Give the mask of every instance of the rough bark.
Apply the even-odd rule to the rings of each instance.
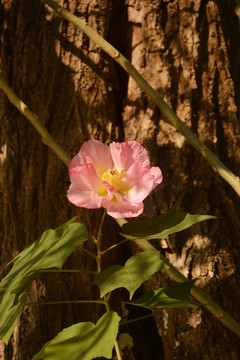
[[[171,262],[189,278],[199,278],[198,283],[226,310],[239,321],[238,305],[239,298],[238,251],[240,234],[239,215],[240,206],[238,197],[212,170],[208,165],[165,120],[156,106],[94,43],[70,24],[53,15],[52,11],[36,0],[19,1],[5,0],[0,11],[0,65],[11,86],[38,116],[58,142],[73,156],[78,150],[82,142],[94,137],[106,143],[131,139],[138,140],[149,150],[153,163],[163,169],[164,181],[146,200],[143,217],[161,214],[179,200],[181,209],[194,213],[209,213],[217,216],[218,220],[203,224],[170,239],[169,248],[162,242],[154,242],[157,247],[163,247]],[[70,1],[58,1],[72,12],[86,20],[89,24],[127,56],[148,81],[173,107],[177,113],[208,146],[238,175],[240,160],[240,126],[238,116],[239,45],[233,1],[194,1],[182,0],[164,1],[156,0],[96,1]],[[36,132],[1,93],[1,195],[0,221],[2,231],[1,248],[2,266],[46,229],[56,227],[77,213],[79,220],[86,223],[92,241],[101,215],[101,210],[77,209],[68,203],[65,194],[69,184],[67,169],[43,143]],[[158,312],[155,317],[158,333],[151,321],[124,328],[124,332],[130,331],[134,337],[134,350],[123,359],[151,359],[237,359],[240,348],[237,338],[203,309],[175,310]],[[7,348],[2,345],[0,353],[3,359],[30,359],[45,342],[57,334],[62,328],[79,321],[96,321],[102,311],[101,307],[77,306],[68,306],[27,308]],[[91,288],[91,279],[86,277],[63,275],[57,277],[48,275],[36,282],[29,292],[30,301],[76,298],[90,298],[97,295],[97,290]],[[67,262],[67,267],[94,267],[93,261],[78,251]],[[118,240],[118,229],[113,220],[108,217],[104,232],[105,241],[112,244]],[[121,255],[115,252],[106,262],[122,263],[136,249],[125,246]],[[145,287],[157,287],[168,284],[167,277],[156,275]],[[120,292],[119,296],[125,297],[125,292]],[[94,248],[93,240],[88,247]]]

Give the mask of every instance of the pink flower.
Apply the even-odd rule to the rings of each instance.
[[[135,217],[142,213],[144,206],[142,202],[148,195],[162,180],[162,175],[161,170],[157,167],[150,167],[150,163],[147,151],[143,148],[141,144],[135,141],[129,141],[122,143],[113,143],[107,146],[97,140],[93,140],[83,143],[78,154],[70,161],[69,170],[71,184],[67,193],[68,200],[77,206],[91,209],[96,208],[104,207],[109,215],[116,218],[131,217]]]

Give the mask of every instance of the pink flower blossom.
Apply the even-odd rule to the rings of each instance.
[[[142,202],[148,195],[162,180],[162,175],[161,170],[157,167],[150,167],[150,162],[147,152],[140,143],[133,141],[129,141],[122,143],[116,143],[114,142],[107,146],[97,140],[93,140],[83,143],[78,154],[70,161],[69,170],[71,184],[67,193],[68,200],[77,206],[91,209],[96,208],[104,207],[109,215],[116,218],[131,217],[135,217],[142,213],[144,206]]]

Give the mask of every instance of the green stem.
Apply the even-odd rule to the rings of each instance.
[[[14,258],[1,269],[0,272],[1,273],[10,265],[16,260],[18,259],[19,255],[18,255]]]
[[[82,247],[81,250],[82,251],[84,252],[96,260],[97,260],[97,256],[93,253]]]
[[[101,255],[103,255],[114,248],[120,245],[121,245],[126,242],[130,240],[127,239],[125,239],[111,246],[105,250],[103,251],[101,251]]]
[[[37,115],[33,113],[23,101],[17,96],[4,79],[0,72],[0,87],[4,92],[7,96],[10,102],[17,107],[20,112],[26,117],[35,128],[41,136],[44,143],[54,151],[59,158],[63,161],[65,165],[69,166],[68,165],[71,159],[68,155],[62,148],[55,140],[41,123]]]
[[[118,360],[122,360],[121,352],[119,346],[118,342],[119,341],[115,340],[115,345],[114,343],[117,358]],[[104,296],[104,301],[107,312],[108,311],[112,310],[110,309],[109,300],[110,296],[108,295],[111,293],[108,294]]]
[[[196,286],[194,286],[191,291],[191,294],[204,306],[220,321],[228,328],[233,332],[240,338],[240,324],[237,322],[230,316],[219,306],[206,294],[203,290]],[[179,271],[160,253],[160,258],[170,267],[166,271],[169,277],[177,282],[183,282],[190,281]],[[148,241],[144,239],[138,240],[133,240],[139,248],[140,248],[144,251],[159,251],[155,247],[151,245]],[[128,220],[122,219],[115,219],[118,224],[122,227]]]
[[[100,222],[100,223],[98,231],[96,240],[95,240],[97,247],[97,273],[100,273],[101,271],[101,258],[102,254],[101,249],[102,229],[104,221],[106,214],[106,210],[105,208]],[[107,311],[110,311],[109,299],[111,294],[110,293],[106,295],[105,295],[103,301],[105,305]],[[116,355],[118,360],[122,360],[121,354],[118,342],[117,343],[117,339],[115,342],[115,347]]]
[[[52,0],[42,0],[47,4],[58,14],[73,24],[80,29],[116,61],[118,62],[127,73],[132,76],[142,90],[146,92],[150,97],[158,106],[163,114],[168,120],[186,139],[208,162],[217,173],[230,184],[240,197],[240,179],[231,172],[218,158],[210,149],[197,138],[188,126],[183,122],[163,99],[147,82],[130,62],[115,48],[104,39],[94,30],[90,27],[85,22],[69,12]]]
[[[40,269],[42,270],[38,270],[38,272],[43,273],[84,273],[89,274],[96,275],[96,271],[81,270],[73,269],[62,269],[64,270],[56,269]]]
[[[57,301],[37,302],[27,303],[26,306],[29,305],[29,306],[42,305],[49,305],[64,304],[81,303],[95,303],[105,305],[105,302],[100,300],[67,300],[65,301]]]
[[[101,254],[102,256],[101,250],[101,246],[102,230],[103,224],[106,214],[106,210],[105,208],[100,222],[100,223],[98,231],[96,240],[95,241],[97,248],[97,255],[96,259],[97,263],[97,273],[100,273],[101,271]]]
[[[120,325],[125,325],[138,321],[146,319],[154,316],[154,314],[152,313],[150,314],[149,314],[133,319],[121,322],[120,321]],[[130,305],[134,305],[136,304],[132,304]]]

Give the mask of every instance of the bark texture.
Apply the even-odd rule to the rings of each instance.
[[[153,165],[160,166],[164,175],[164,182],[146,199],[143,217],[161,214],[178,201],[181,209],[193,213],[212,214],[217,216],[218,220],[206,222],[171,238],[168,245],[162,241],[155,241],[155,246],[163,249],[172,263],[189,278],[198,278],[198,282],[218,303],[238,321],[240,321],[238,305],[240,299],[239,282],[240,201],[233,191],[186,142],[184,138],[167,123],[156,106],[121,69],[90,40],[70,24],[54,15],[50,9],[37,0],[3,0],[0,10],[0,67],[11,86],[38,116],[56,140],[73,156],[79,149],[82,142],[94,137],[108,144],[112,141],[138,140],[149,150]],[[129,58],[140,72],[174,109],[182,120],[238,175],[240,162],[239,81],[239,38],[233,0],[220,1],[158,0],[100,0],[79,1],[69,0],[57,2],[85,20]],[[1,91],[0,126],[1,163],[0,190],[1,261],[3,266],[14,256],[46,229],[56,227],[77,213],[79,221],[84,222],[89,230],[89,250],[94,248],[93,240],[102,211],[78,209],[68,203],[65,194],[69,185],[67,169],[61,162],[42,142],[38,134],[8,101]],[[120,329],[124,332],[130,332],[134,339],[134,348],[124,352],[124,360],[159,359],[170,360],[174,359],[235,360],[240,352],[239,340],[204,309],[159,311],[153,319]],[[62,306],[28,307],[8,346],[0,345],[0,356],[2,360],[30,359],[46,341],[52,338],[63,328],[79,321],[96,321],[102,313],[101,306]],[[91,287],[91,279],[85,276],[65,275],[48,275],[36,282],[29,292],[29,301],[92,298],[97,296],[97,289]],[[67,260],[66,268],[94,268],[93,260],[79,250]],[[113,219],[107,218],[104,230],[105,247],[118,241],[118,229]],[[128,245],[105,259],[106,264],[115,263],[120,264],[137,249]],[[149,280],[144,288],[156,288],[170,282],[162,273]],[[113,301],[114,307],[118,297],[126,298],[125,292],[121,290]]]

